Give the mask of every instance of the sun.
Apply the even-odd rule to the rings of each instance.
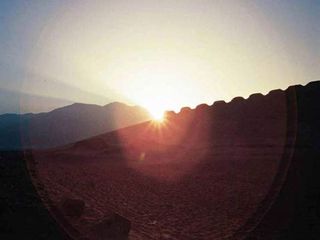
[[[165,121],[164,120],[164,111],[160,109],[153,109],[149,110],[149,111],[154,121],[161,122]]]

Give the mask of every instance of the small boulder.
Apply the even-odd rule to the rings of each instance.
[[[197,106],[195,110],[198,112],[202,112],[207,110],[208,108],[209,110],[209,105],[205,104],[201,104]]]
[[[213,104],[214,108],[215,107],[225,106],[226,104],[226,102],[222,100],[218,100],[219,101],[215,101]]]
[[[280,89],[276,89],[274,90],[268,91],[270,92],[266,95],[268,96],[272,96],[279,95],[280,96],[285,95],[284,91]]]
[[[183,113],[181,114],[186,113],[190,113],[192,111],[190,107],[182,107],[180,111],[180,113]]]
[[[248,99],[250,100],[257,101],[259,99],[263,99],[264,95],[260,93],[253,93],[255,94],[251,94]]]
[[[243,97],[237,96],[239,97],[235,97],[230,101],[233,103],[242,103],[245,99]]]

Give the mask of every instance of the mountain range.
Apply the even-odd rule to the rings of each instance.
[[[144,108],[137,106],[130,106],[118,102],[114,102],[103,106],[88,104],[77,103],[53,110],[49,112],[33,114],[34,113],[20,114],[6,114],[0,115],[0,150],[14,150],[30,148],[48,148],[66,144],[90,137],[120,128],[148,120],[150,117],[149,113]]]

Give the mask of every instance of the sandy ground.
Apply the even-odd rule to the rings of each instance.
[[[237,229],[243,225],[254,212],[257,206],[268,192],[282,155],[283,147],[270,147],[266,148],[252,147],[237,147],[229,148],[217,147],[187,148],[180,146],[171,147],[165,151],[141,152],[135,149],[129,151],[126,146],[122,146],[122,153],[115,150],[102,151],[103,149],[84,152],[71,148],[37,155],[36,159],[39,176],[46,189],[50,199],[57,205],[65,197],[72,197],[82,199],[86,204],[84,216],[77,220],[70,220],[75,228],[84,235],[89,234],[91,226],[100,220],[111,211],[118,213],[131,221],[130,239],[222,239],[232,235]]]

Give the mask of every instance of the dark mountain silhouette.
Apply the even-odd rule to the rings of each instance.
[[[37,148],[45,148],[58,146],[73,142],[103,133],[151,119],[146,110],[137,106],[129,106],[118,102],[114,102],[103,106],[76,103],[65,107],[59,108],[47,113],[29,114],[8,114],[0,115],[0,149],[14,149]]]

